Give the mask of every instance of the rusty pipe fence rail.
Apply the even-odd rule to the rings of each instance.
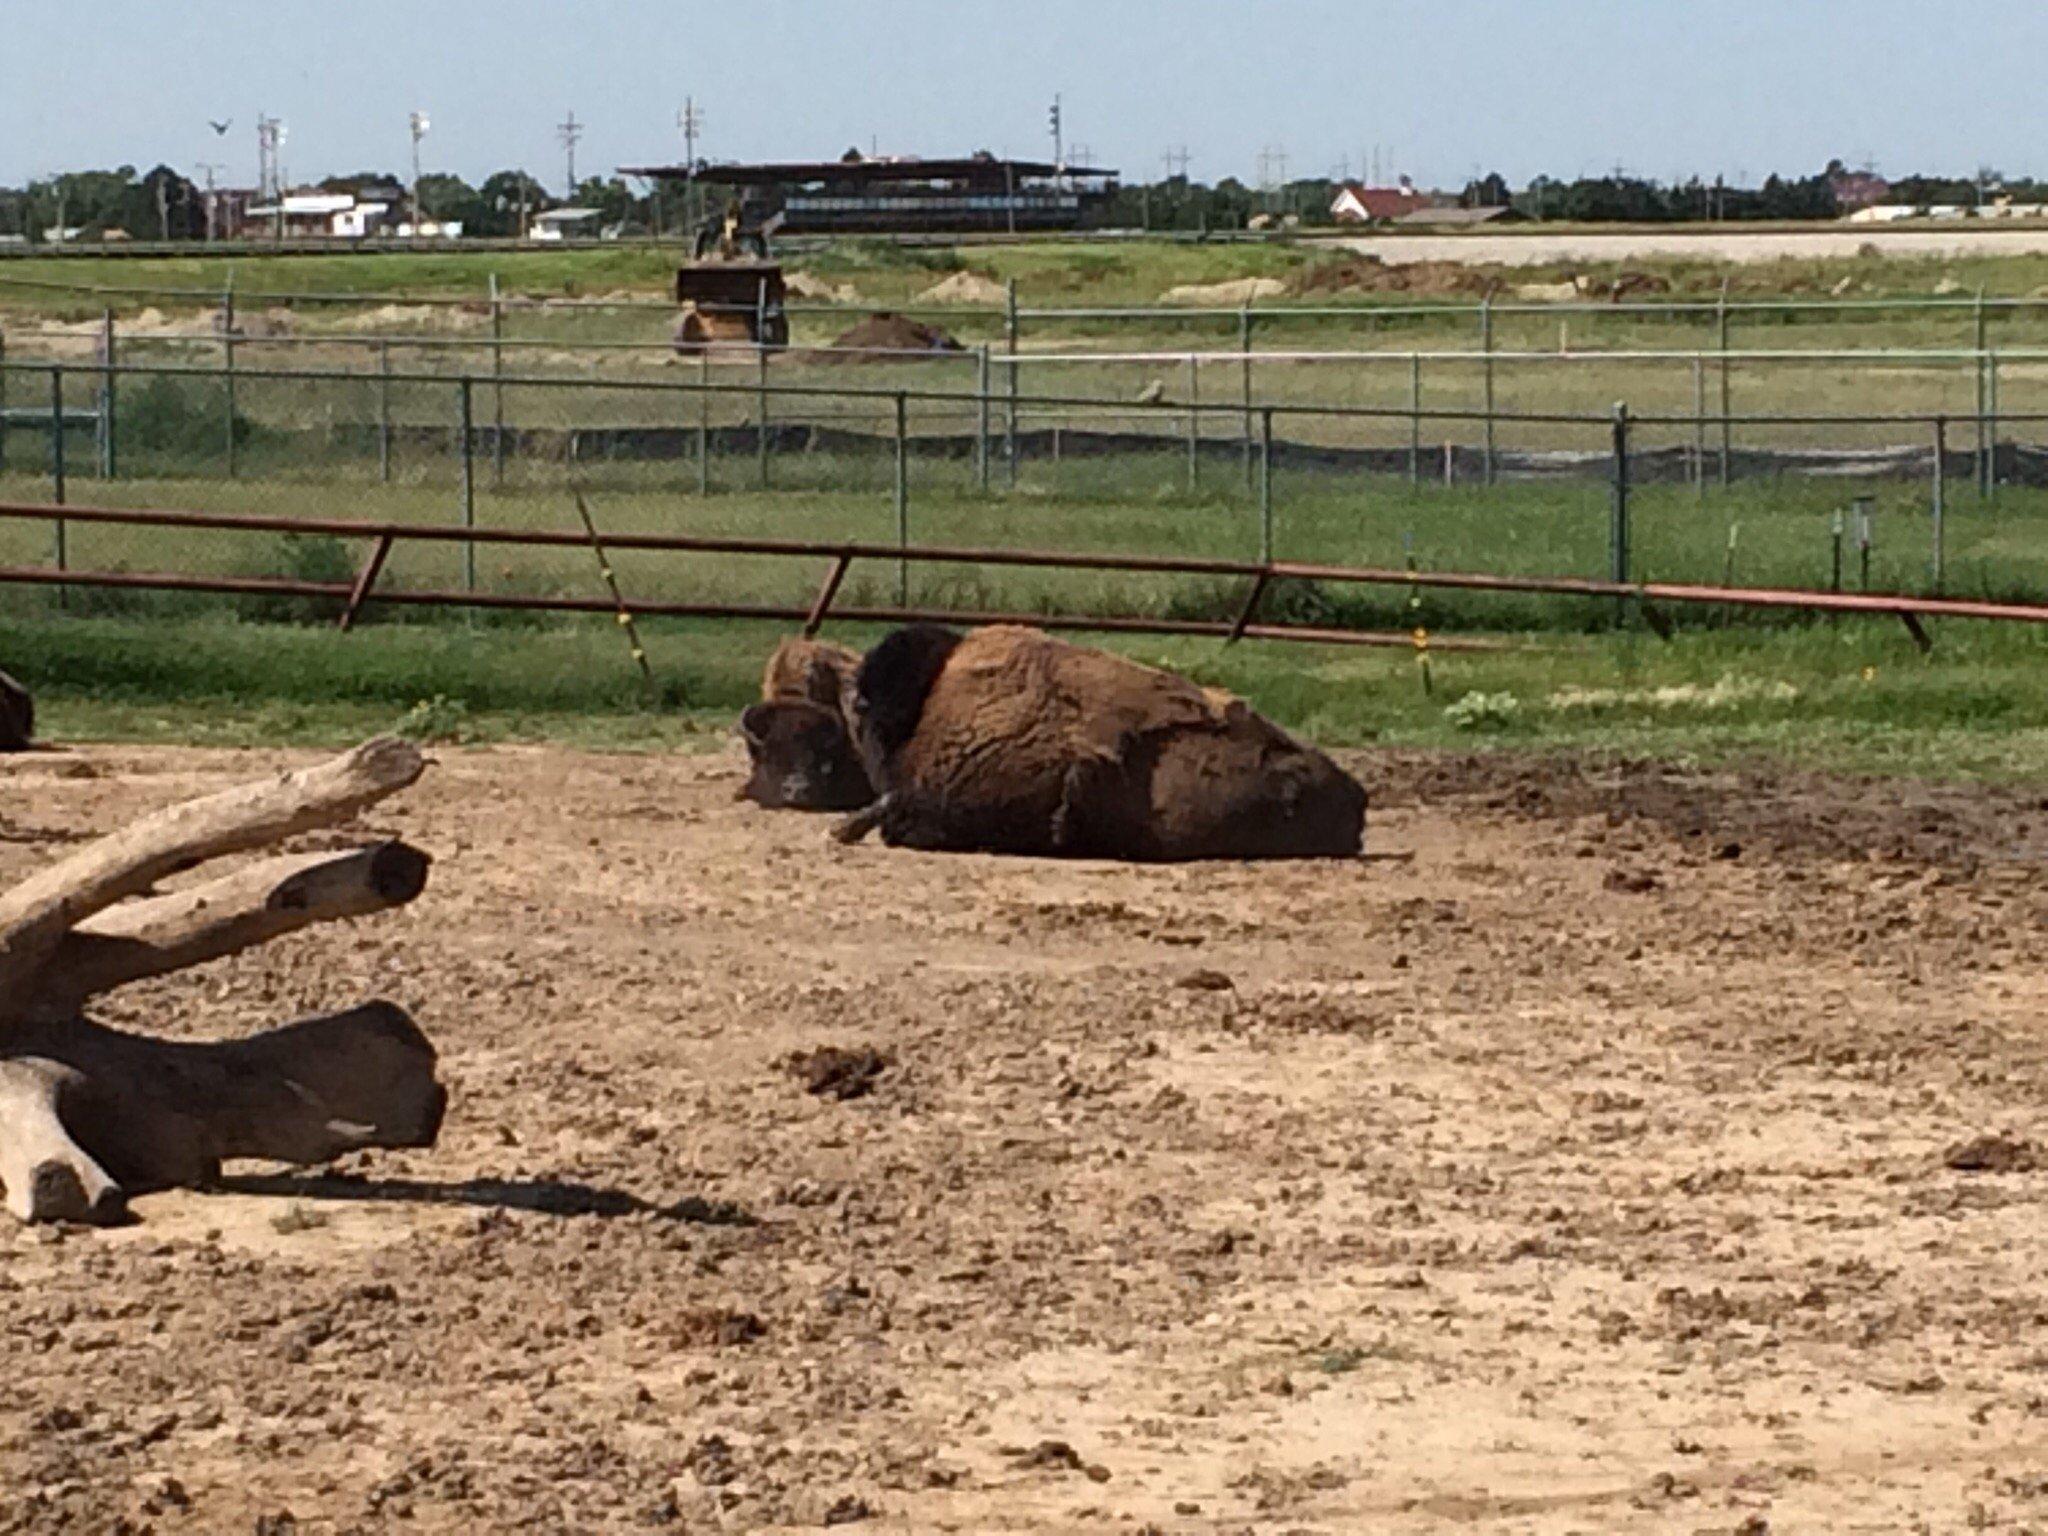
[[[1359,566],[1266,559],[1254,562],[1180,556],[691,535],[606,531],[600,536],[566,530],[507,529],[224,513],[0,502],[0,520],[62,521],[174,529],[314,534],[365,541],[370,547],[351,581],[319,581],[177,572],[86,571],[0,565],[0,584],[94,587],[323,599],[342,602],[338,627],[349,630],[367,603],[662,617],[800,620],[807,636],[833,618],[849,622],[1023,623],[1054,629],[1289,641],[1455,651],[1509,649],[1498,640],[1259,622],[1258,605],[1278,581],[1584,597],[1635,605],[1658,632],[1669,635],[1657,604],[1715,605],[1898,619],[1924,651],[1933,644],[1922,620],[1944,618],[2048,625],[2048,606],[1902,593],[1845,593],[1786,588],[1734,588],[1695,584]],[[472,552],[478,545],[763,556],[830,561],[811,604],[673,602],[612,595],[586,597],[378,587],[393,546],[408,541],[459,545]],[[1237,578],[1247,585],[1232,621],[1094,614],[1021,614],[910,606],[834,605],[851,565],[858,560]]]

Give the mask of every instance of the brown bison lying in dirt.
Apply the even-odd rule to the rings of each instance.
[[[742,719],[755,769],[745,794],[766,804],[826,804],[825,795],[849,793],[855,766],[876,796],[835,835],[855,842],[877,827],[893,847],[1148,860],[1352,856],[1361,850],[1366,796],[1361,786],[1327,757],[1287,735],[1239,700],[1116,656],[1059,641],[1031,628],[998,625],[961,635],[933,625],[897,630],[861,659],[843,691],[835,736],[818,692],[790,687],[791,675],[811,677],[793,641],[770,667],[763,691],[784,690]],[[844,679],[848,652],[815,662]]]
[[[793,637],[781,643],[768,662],[762,685],[763,702],[743,712],[739,726],[749,751],[753,772],[738,796],[771,808],[846,810],[867,806],[876,797],[845,726],[842,699],[851,692],[861,655],[845,647]]]
[[[4,672],[0,672],[0,751],[25,751],[32,745],[34,720],[33,701],[28,691]]]

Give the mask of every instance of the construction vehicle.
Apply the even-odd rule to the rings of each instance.
[[[755,349],[787,347],[789,339],[785,284],[780,266],[770,256],[768,241],[781,216],[749,228],[738,203],[730,203],[721,217],[706,222],[695,234],[692,262],[677,269],[676,298],[683,311],[674,335],[678,352],[695,354],[723,347]]]

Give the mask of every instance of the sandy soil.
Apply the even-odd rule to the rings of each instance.
[[[1413,858],[1342,866],[1126,868],[836,849],[818,819],[733,804],[738,758],[618,758],[508,749],[447,753],[418,790],[372,817],[437,854],[435,877],[415,908],[108,1000],[109,1020],[193,1034],[236,1031],[378,993],[410,1006],[442,1047],[455,1105],[438,1151],[357,1157],[335,1177],[246,1173],[229,1192],[155,1196],[118,1232],[0,1232],[0,1531],[747,1530],[846,1523],[880,1531],[1842,1531],[2048,1527],[2048,1056],[2042,1051],[2048,802],[2037,797],[1470,759],[1360,758],[1377,794],[1373,843]],[[0,766],[0,880],[148,807],[283,763],[287,755],[92,748]]]
[[[2031,255],[2048,252],[2048,228],[1929,227],[1906,229],[1844,224],[1836,228],[1761,232],[1700,229],[1483,233],[1444,235],[1398,234],[1342,237],[1332,242],[1394,264],[1422,261],[1525,265],[1578,261],[1626,261],[1650,258],[1691,258],[1746,263],[1791,259],[1836,259],[1854,257],[1867,245],[1887,256],[1929,258]]]

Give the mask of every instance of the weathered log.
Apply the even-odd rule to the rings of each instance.
[[[33,700],[27,689],[3,671],[0,671],[0,752],[25,751],[33,745],[34,717]]]
[[[62,939],[39,970],[19,1016],[31,1019],[69,1019],[92,997],[141,979],[162,975],[227,956],[319,922],[363,916],[405,904],[422,891],[431,861],[425,853],[400,841],[355,850],[279,857],[177,893],[124,903],[83,922]]]
[[[69,930],[124,898],[147,892],[158,880],[182,868],[223,855],[260,847],[294,834],[334,824],[416,781],[425,762],[415,745],[384,737],[320,765],[168,808],[89,845],[0,896],[0,1023],[7,1017],[9,1000],[26,994],[28,982]]]
[[[256,1158],[311,1165],[357,1148],[431,1145],[447,1102],[432,1048],[404,1011],[381,1001],[230,1042],[182,1044],[118,1032],[84,1020],[78,1011],[99,992],[226,956],[317,922],[366,915],[410,902],[423,888],[430,860],[404,843],[272,858],[175,892],[153,893],[155,881],[200,862],[336,823],[413,782],[425,766],[416,747],[382,739],[318,766],[166,809],[84,848],[0,896],[0,1185],[7,1208],[23,1220],[115,1221],[131,1192],[213,1183],[227,1158]]]
[[[15,1059],[0,1061],[0,1177],[9,1210],[25,1221],[111,1221],[123,1215],[126,1195],[171,1187],[203,1187],[218,1179],[223,1160],[247,1157],[311,1165],[363,1147],[428,1147],[437,1135],[446,1104],[431,1045],[402,1010],[382,1001],[235,1041],[193,1044],[148,1039],[77,1020],[27,1027],[9,1041]]]

